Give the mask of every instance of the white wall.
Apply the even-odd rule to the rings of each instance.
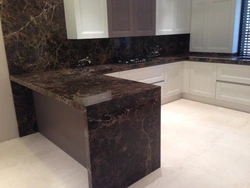
[[[7,63],[3,37],[2,30],[1,19],[0,21],[0,142],[1,142],[14,138],[18,137],[18,130],[13,100],[10,83],[9,79],[9,75]]]

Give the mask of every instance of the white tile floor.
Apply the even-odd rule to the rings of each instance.
[[[161,142],[162,150],[162,168],[154,172],[148,176],[132,185],[128,188],[235,188],[250,188],[250,114],[231,110],[182,99],[162,106],[162,138]],[[0,144],[0,188],[87,188],[87,170],[38,133],[24,138],[20,138],[5,142]]]

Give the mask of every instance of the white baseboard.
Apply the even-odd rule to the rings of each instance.
[[[188,94],[183,93],[182,96],[182,98],[195,101],[204,103],[213,105],[222,107],[231,109],[245,112],[250,113],[250,106],[242,105],[220,100],[209,98],[199,96]]]
[[[182,98],[182,94],[177,94],[179,95],[175,95],[168,97],[166,97],[161,100],[161,103],[162,105],[168,103]]]

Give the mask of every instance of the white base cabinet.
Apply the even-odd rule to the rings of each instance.
[[[216,78],[217,64],[213,63],[192,62],[190,62],[190,63],[190,94],[197,95],[210,98],[215,98],[216,84]]]
[[[250,106],[250,86],[246,85],[236,84],[231,83],[217,82],[216,99],[217,99],[233,103],[245,105]]]
[[[109,76],[126,79],[129,80],[136,81],[144,83],[156,85],[161,87],[161,94],[162,104],[169,102],[176,99],[181,98],[182,88],[183,79],[182,75],[183,69],[183,62],[176,62],[174,63],[170,63],[170,64],[154,66],[143,68],[141,68],[130,70],[118,72],[107,74],[105,75]]]
[[[183,73],[182,77],[183,75],[182,86],[182,92],[185,93],[189,94],[190,92],[190,61],[184,61],[183,64]]]
[[[164,81],[164,65],[157,65],[159,66],[155,66],[149,67],[136,69],[132,70],[124,71],[120,72],[120,78],[136,81],[144,83],[148,83],[150,84],[159,82]]]
[[[150,84],[151,84],[162,87],[161,88],[161,100],[163,105],[163,100],[165,96],[164,93],[165,89],[164,70],[164,65],[160,65],[156,66],[149,67],[143,68],[141,68],[130,70],[106,74],[108,76],[117,77],[133,81],[135,81]]]
[[[250,66],[213,63],[186,61],[177,62],[161,65],[118,72],[107,74],[106,75],[140,82],[150,84],[156,85],[161,87],[161,96],[162,104],[176,100],[182,97],[188,99],[206,103],[248,112],[250,112]]]
[[[218,64],[217,79],[217,80],[222,81],[238,83],[245,84],[249,84],[250,86],[250,66],[244,65],[240,65],[222,64]]]
[[[177,95],[182,93],[182,87],[183,69],[183,62],[176,62],[174,63],[166,64],[165,67],[165,98],[170,97],[174,95]]]

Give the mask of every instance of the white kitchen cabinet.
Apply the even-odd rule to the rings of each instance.
[[[182,81],[183,75],[183,62],[174,62],[176,63],[172,63],[165,65],[165,94],[164,92],[165,97],[169,97],[183,93],[182,92],[182,87],[183,79]]]
[[[240,14],[241,0],[210,0],[209,9],[208,21],[207,26],[207,50],[210,52],[233,53],[236,53],[238,49],[239,30],[240,20]]]
[[[177,34],[181,34],[190,33],[190,29],[191,15],[191,0],[175,0],[176,5],[175,26],[175,33]]]
[[[183,76],[182,91],[183,93],[187,93],[188,95],[190,88],[190,61],[184,61],[183,64]]]
[[[80,39],[107,38],[108,36],[108,30],[107,7],[107,1],[105,0],[92,0],[94,1],[86,0],[64,0],[64,6],[66,22],[67,35],[68,39]]]
[[[191,36],[190,51],[197,52],[207,52],[230,53],[237,53],[239,35],[240,17],[241,4],[241,0],[193,0],[192,3],[191,29]]]
[[[190,24],[191,0],[156,0],[156,35],[180,34],[188,33],[190,33]]]
[[[137,81],[145,83],[150,83],[150,84],[159,82],[164,81],[164,65],[157,65],[159,66],[155,66],[149,67],[136,69],[132,70],[124,71],[120,72],[120,78],[136,81]]]
[[[159,66],[154,66],[143,68],[119,72],[120,78],[136,81],[144,83],[156,85],[161,87],[161,101],[163,105],[164,101],[163,100],[165,96],[164,92],[165,92],[164,70],[164,65],[157,65]]]
[[[191,26],[190,45],[190,51],[200,52],[205,51],[205,46],[206,40],[205,42],[206,30],[205,25],[207,17],[206,19],[206,17],[208,9],[208,1],[206,0],[192,0],[192,7],[191,22]]]
[[[250,66],[242,65],[238,65],[222,64],[218,64],[217,76],[217,80],[222,81],[238,83],[245,84],[249,84],[250,86]]]
[[[190,62],[190,94],[206,97],[211,98],[215,98],[216,84],[216,78],[217,64],[213,63],[194,62]]]
[[[231,83],[217,82],[216,97],[216,99],[225,101],[238,104],[250,106],[250,86],[248,85],[244,85]]]

